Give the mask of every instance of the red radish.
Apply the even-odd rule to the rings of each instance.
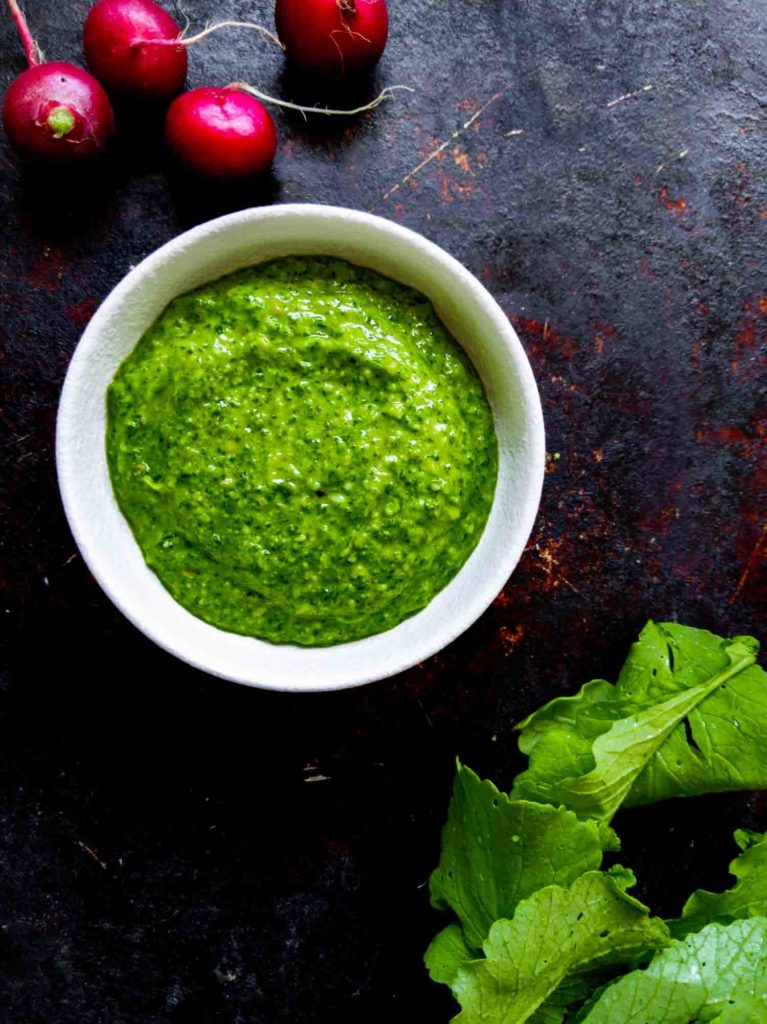
[[[210,26],[193,37],[184,37],[179,25],[165,10],[152,0],[100,0],[91,9],[86,19],[83,34],[84,51],[89,66],[98,79],[111,91],[121,96],[154,100],[170,100],[183,89],[187,71],[187,49],[221,28],[244,28],[256,30],[281,45],[274,35],[261,26],[247,22],[226,21]]]
[[[222,88],[204,87],[191,90],[177,97],[168,109],[165,124],[165,137],[170,151],[185,168],[198,174],[225,182],[237,181],[263,173],[271,165],[276,151],[277,135],[273,120],[267,110],[256,98],[232,86]]]
[[[151,0],[101,0],[90,9],[84,25],[83,42],[86,60],[93,73],[109,89],[120,95],[153,99],[168,99],[180,92],[185,83],[187,71],[187,55],[185,47],[178,42],[181,35],[180,26],[165,10]]]
[[[413,91],[405,86],[388,86],[369,103],[353,109],[339,110],[320,107],[307,107],[272,97],[244,82],[236,82],[222,88],[198,88],[182,94],[173,101],[168,110],[165,123],[165,138],[169,149],[181,164],[195,173],[221,181],[236,181],[262,173],[272,164],[278,138],[271,116],[259,100],[302,113],[342,116],[354,115],[372,110],[398,90]]]
[[[10,144],[22,158],[32,162],[77,162],[97,156],[103,151],[114,129],[114,117],[110,102],[102,87],[94,77],[75,65],[62,62],[44,62],[16,0],[7,0],[23,43],[29,67],[12,82],[5,95],[3,106],[3,122]]]
[[[388,14],[386,0],[276,0],[275,16],[279,36],[290,59],[307,72],[334,79],[352,76],[371,70],[379,61],[386,43],[388,31]]]

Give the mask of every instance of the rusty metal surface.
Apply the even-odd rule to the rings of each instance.
[[[2,520],[6,554],[4,615],[11,654],[0,697],[3,785],[0,824],[0,999],[6,1024],[349,1022],[449,1018],[451,1001],[422,972],[420,953],[439,923],[423,887],[436,856],[455,754],[505,783],[518,766],[511,725],[534,706],[597,675],[611,677],[646,617],[669,618],[727,633],[750,632],[767,642],[767,456],[767,20],[760,0],[592,2],[525,0],[391,0],[392,38],[375,81],[417,89],[350,123],[277,116],[281,144],[273,176],[253,189],[217,191],[167,174],[155,116],[120,109],[121,137],[111,163],[90,176],[30,175],[2,148],[4,399],[6,485]],[[113,610],[77,557],[59,505],[53,465],[54,410],[68,359],[93,309],[134,263],[185,227],[243,205],[288,201],[332,202],[377,212],[417,229],[452,252],[488,285],[520,332],[541,388],[548,431],[548,470],[539,521],[520,567],[487,615],[449,649],[401,678],[355,692],[294,698],[246,690],[195,674],[145,641]],[[732,826],[767,826],[765,801],[743,795],[627,814],[624,859],[640,872],[642,893],[670,913],[693,884],[723,882]],[[280,56],[254,37],[219,34],[190,53],[191,85],[244,78],[286,97],[356,102],[366,90],[320,97],[283,69]],[[84,3],[27,0],[30,22],[49,56],[77,60]],[[2,88],[23,66],[9,17],[1,18]],[[270,4],[236,1],[225,14],[270,21]],[[203,0],[184,9],[197,27],[223,8]]]

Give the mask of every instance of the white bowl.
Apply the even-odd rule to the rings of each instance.
[[[526,355],[506,316],[483,286],[455,259],[427,239],[386,219],[343,208],[298,204],[245,210],[202,224],[167,243],[132,270],[103,302],[83,334],[68,369],[58,412],[56,453],[59,485],[69,523],[83,558],[107,595],[131,622],[167,651],[211,674],[248,685],[291,691],[320,691],[355,686],[391,676],[432,656],[469,627],[491,603],[517,564],[530,533],[539,504],[544,472],[544,427],[538,391]],[[106,389],[120,363],[175,296],[238,269],[284,255],[332,255],[368,267],[419,290],[431,300],[443,322],[468,353],[482,379],[492,409],[499,445],[499,476],[490,516],[478,546],[453,580],[421,611],[389,631],[354,642],[323,648],[278,645],[223,631],[202,621],[178,605],[147,566],[114,497],[105,455]]]

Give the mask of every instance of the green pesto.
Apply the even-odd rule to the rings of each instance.
[[[389,629],[424,607],[456,574],[478,542],[489,513],[497,476],[497,445],[490,409],[475,370],[422,295],[368,270],[330,258],[285,258],[226,277],[175,299],[120,366],[108,390],[107,454],[114,493],[146,560],[173,597],[196,616],[223,629],[281,643],[324,646],[354,640]]]

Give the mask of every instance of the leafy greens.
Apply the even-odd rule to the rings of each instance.
[[[662,920],[650,917],[647,908],[626,893],[619,880],[604,872],[586,872],[569,887],[547,886],[519,904],[513,918],[494,922],[484,945],[485,959],[472,961],[459,968],[452,987],[463,1009],[456,1020],[464,1024],[478,1024],[491,1021],[500,1024],[519,1024],[528,1020],[563,983],[591,971],[618,964],[630,963],[634,957],[664,946],[668,939],[668,929]]]
[[[676,796],[691,796],[728,790],[767,788],[767,761],[762,752],[763,737],[767,734],[767,674],[755,664],[758,643],[748,636],[725,640],[706,631],[677,625],[648,623],[634,645],[615,686],[600,679],[586,685],[575,697],[553,700],[520,724],[520,749],[531,757],[528,769],[516,778],[512,796],[568,807],[581,817],[610,821],[619,807],[645,804]]]
[[[432,979],[449,985],[461,1006],[459,1024],[604,1024],[619,1020],[628,1024],[767,1024],[767,836],[741,830],[734,835],[742,853],[729,866],[736,882],[721,894],[698,889],[686,902],[679,919],[663,923],[626,892],[634,883],[633,873],[621,867],[600,870],[604,854],[621,846],[610,824],[618,809],[671,798],[732,790],[767,788],[767,674],[756,664],[757,642],[748,636],[727,640],[700,629],[649,622],[633,646],[615,684],[598,679],[586,684],[575,696],[551,701],[520,724],[520,748],[530,759],[508,795],[458,762],[439,863],[430,880],[432,904],[455,915],[430,944],[424,959]]]
[[[649,1024],[688,1024],[699,1021],[715,1021],[722,1024],[763,1024],[767,1019],[767,918],[752,918],[727,925],[711,924],[658,954],[646,969],[634,971],[608,986],[587,1012],[577,1019],[584,1024]]]
[[[692,894],[683,908],[681,920],[670,923],[675,936],[686,935],[713,921],[730,921],[741,918],[760,916],[767,918],[767,833],[761,835],[738,829],[734,837],[743,852],[730,864],[730,870],[737,880],[736,884],[723,893],[714,893],[699,889]]]
[[[511,917],[519,901],[552,884],[567,886],[585,872],[599,868],[602,860],[602,849],[598,828],[594,822],[581,822],[572,811],[526,800],[512,800],[489,780],[482,780],[470,769],[458,763],[453,794],[443,835],[440,864],[431,876],[430,887],[434,906],[453,909],[460,922],[469,948],[480,949],[493,923],[500,918]]]

